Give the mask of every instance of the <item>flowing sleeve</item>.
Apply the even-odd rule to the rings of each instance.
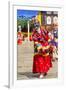
[[[32,34],[32,39],[33,41],[37,41],[37,36],[35,30],[34,30]]]

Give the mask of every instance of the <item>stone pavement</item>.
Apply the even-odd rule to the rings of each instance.
[[[17,51],[18,49],[17,53],[18,51],[17,56],[18,54],[17,59],[18,57],[17,64],[18,69],[17,72],[17,78],[18,80],[25,79],[38,79],[38,74],[33,74],[32,72],[33,60],[34,50],[34,46],[33,42],[28,42],[28,44],[26,40],[25,42],[22,43],[22,45],[18,45]],[[53,61],[53,68],[50,69],[47,76],[44,77],[46,78],[56,78],[57,77],[58,67],[58,63],[57,59],[54,63]]]

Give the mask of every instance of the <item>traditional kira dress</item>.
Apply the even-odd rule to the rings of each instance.
[[[35,45],[34,46],[36,50],[35,51],[33,59],[33,73],[47,73],[50,68],[51,66],[52,68],[51,57],[49,53],[50,49],[49,51],[50,47],[48,43],[48,34],[46,33],[44,37],[43,33],[45,32],[38,33],[34,31],[33,36],[34,43]]]
[[[20,45],[22,44],[22,34],[23,33],[19,32],[17,34],[17,44]]]

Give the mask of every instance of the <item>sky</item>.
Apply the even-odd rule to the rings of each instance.
[[[30,17],[36,16],[38,13],[38,11],[28,10],[17,10],[17,17],[21,16]]]

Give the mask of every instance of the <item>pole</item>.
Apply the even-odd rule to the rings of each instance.
[[[28,22],[28,42],[29,40],[29,20]]]

